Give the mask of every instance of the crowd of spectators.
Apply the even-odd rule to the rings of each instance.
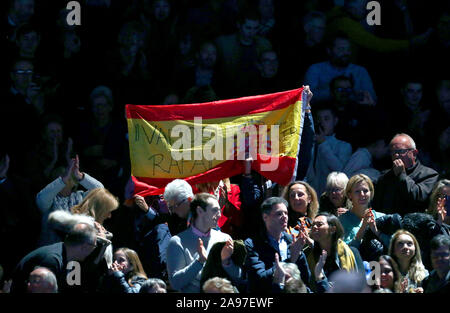
[[[2,249],[0,287],[10,292],[254,292],[360,292],[378,288],[376,292],[448,292],[450,281],[449,233],[450,180],[450,7],[447,2],[426,3],[418,0],[380,0],[381,25],[367,25],[367,0],[315,0],[299,1],[265,0],[85,0],[81,3],[81,25],[67,24],[67,1],[9,0],[0,4],[2,54],[0,69],[0,137],[0,245]],[[300,158],[296,181],[288,186],[279,186],[247,168],[245,174],[200,186],[190,186],[181,179],[166,187],[164,195],[129,200],[130,165],[125,104],[164,105],[207,102],[288,90],[308,85],[313,94],[306,112],[303,139],[305,158]],[[79,261],[88,284],[71,288],[65,280],[67,263]],[[370,274],[369,261],[380,261],[382,278],[369,288],[355,276],[345,276],[340,272]]]

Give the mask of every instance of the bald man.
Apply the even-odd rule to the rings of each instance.
[[[27,288],[27,293],[58,293],[58,286],[56,277],[52,271],[47,268],[43,267],[36,267],[30,274],[28,279]]]
[[[375,188],[375,194],[372,205],[374,210],[390,214],[397,213],[403,216],[408,213],[417,212],[424,212],[427,206],[433,187],[438,182],[439,174],[434,170],[421,164],[417,157],[418,151],[414,141],[409,135],[402,133],[394,136],[389,145],[392,162],[392,168],[384,172],[377,181]]]

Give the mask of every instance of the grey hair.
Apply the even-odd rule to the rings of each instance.
[[[338,186],[343,186],[344,190],[349,180],[348,176],[345,173],[341,172],[333,171],[335,172],[331,172],[327,177],[326,184],[326,189],[327,191],[332,189],[333,187]]]
[[[301,279],[301,275],[300,271],[298,267],[295,263],[292,263],[280,262],[281,267],[294,279],[296,280],[300,280]]]
[[[217,289],[222,293],[236,293],[236,289],[235,288],[229,280],[221,277],[215,277],[208,279],[203,285],[203,287],[202,287],[204,291],[208,289],[208,287],[213,287]]]
[[[176,179],[166,185],[164,193],[164,200],[167,202],[172,200],[175,201],[179,201],[194,197],[193,193],[192,188],[185,180],[180,179]]]
[[[52,288],[52,293],[58,293],[58,287],[57,280],[55,275],[49,268],[40,266],[36,266],[33,270],[33,271],[39,269],[43,269],[43,277],[42,275],[43,280],[49,284]]]
[[[396,138],[400,136],[405,137],[409,140],[411,148],[415,150],[416,149],[416,145],[414,139],[413,141],[412,137],[405,133],[401,133],[397,134],[393,137],[391,141]]]
[[[166,290],[167,288],[166,283],[162,280],[158,278],[150,278],[143,282],[139,291],[139,293],[150,293],[153,289],[158,287]]]

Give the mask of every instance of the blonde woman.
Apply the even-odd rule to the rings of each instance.
[[[430,204],[426,212],[434,217],[433,218],[442,226],[442,224],[450,225],[450,180],[446,179],[441,179],[443,180],[438,181],[434,187],[430,197]]]
[[[389,247],[389,255],[395,260],[398,265],[401,276],[398,288],[401,292],[412,293],[423,293],[423,289],[421,287],[422,281],[429,275],[422,262],[420,247],[418,242],[414,235],[407,231],[400,228],[392,237]]]
[[[351,202],[351,209],[339,217],[341,223],[344,229],[344,242],[359,249],[360,245],[365,233],[368,228],[376,235],[385,246],[388,246],[390,241],[390,236],[382,233],[378,230],[375,220],[386,214],[377,212],[371,209],[371,202],[374,196],[374,187],[370,178],[363,174],[358,174],[351,177],[347,184],[345,191],[346,196]]]

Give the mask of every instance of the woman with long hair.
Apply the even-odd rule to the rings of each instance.
[[[402,229],[401,229],[393,234],[389,247],[389,255],[397,262],[401,276],[401,279],[399,288],[400,292],[413,293],[423,292],[421,285],[422,281],[428,276],[428,272],[423,265],[421,256],[420,247],[418,242],[414,235],[407,231]]]
[[[435,220],[442,226],[446,229],[447,234],[450,234],[450,180],[446,179],[443,179],[438,181],[434,187],[430,197],[430,204],[428,208],[426,213],[432,215]]]
[[[286,186],[283,192],[283,197],[288,203],[288,233],[297,235],[299,228],[307,230],[309,232],[313,220],[316,216],[319,206],[317,194],[313,187],[312,187],[307,183],[303,181],[295,181]]]
[[[359,253],[357,249],[349,246],[343,241],[344,231],[342,225],[337,217],[331,214],[325,212],[323,213],[319,213],[314,219],[310,235],[314,242],[313,250],[309,251],[307,258],[310,269],[315,269],[318,262],[324,259],[323,271],[322,275],[319,273],[315,273],[316,281],[327,277],[337,270],[354,271],[364,273],[364,267]]]
[[[380,278],[378,287],[381,289],[386,289],[394,293],[399,292],[398,288],[400,285],[400,281],[401,275],[397,264],[395,260],[391,256],[387,255],[381,255],[378,260],[380,267]]]
[[[142,284],[147,280],[147,276],[144,270],[138,255],[134,250],[124,247],[117,249],[114,253],[114,262],[112,265],[108,275],[103,282],[104,289],[101,291],[109,293],[139,293]]]

